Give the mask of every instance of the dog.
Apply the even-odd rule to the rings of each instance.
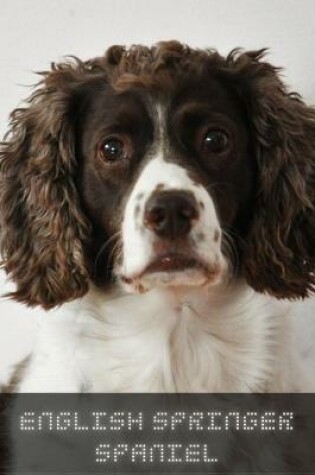
[[[17,287],[9,296],[30,306],[42,306],[47,312],[33,352],[14,372],[6,390],[17,392],[294,392],[314,390],[314,383],[299,359],[290,327],[290,300],[309,297],[314,290],[315,180],[315,109],[306,105],[297,93],[289,92],[275,67],[264,60],[266,50],[244,52],[238,48],[223,58],[216,50],[193,49],[174,40],[150,46],[111,46],[103,56],[86,61],[72,57],[44,72],[27,105],[12,111],[10,128],[1,149],[1,250],[4,268]]]

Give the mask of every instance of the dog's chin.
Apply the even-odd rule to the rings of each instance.
[[[126,290],[135,293],[141,293],[146,292],[154,288],[169,287],[167,288],[194,287],[200,287],[210,285],[215,285],[221,282],[224,272],[224,267],[223,263],[209,264],[202,261],[194,257],[190,257],[178,255],[166,255],[153,260],[140,272],[131,276],[124,275],[120,275],[120,280]]]
[[[209,280],[209,278],[205,272],[203,272],[199,269],[194,269],[188,268],[181,271],[176,270],[172,271],[163,271],[148,273],[144,274],[141,279],[143,283],[147,288],[158,287],[169,287],[192,286],[201,286],[206,285]]]

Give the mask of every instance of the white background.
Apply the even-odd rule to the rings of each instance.
[[[224,54],[235,47],[240,46],[246,49],[270,48],[269,60],[284,67],[284,80],[294,89],[299,91],[309,103],[315,103],[315,0],[309,0],[12,0],[0,0],[0,89],[1,93],[0,126],[1,137],[6,132],[8,113],[30,92],[29,86],[38,80],[32,71],[48,69],[51,61],[60,60],[64,55],[73,54],[85,59],[102,54],[110,44],[154,43],[159,40],[178,39],[193,46],[214,47]],[[9,363],[18,359],[31,349],[35,331],[45,314],[39,310],[30,310],[18,304],[0,298],[0,373]],[[315,368],[315,299],[296,305],[298,342],[305,356]],[[4,276],[0,272],[0,292],[4,293],[9,287],[4,281]]]

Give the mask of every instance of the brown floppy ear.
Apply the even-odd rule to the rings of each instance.
[[[1,230],[1,251],[4,268],[16,285],[16,290],[10,294],[17,300],[32,305],[41,305],[48,308],[83,295],[88,290],[88,276],[83,253],[84,244],[89,234],[89,224],[81,211],[74,182],[76,165],[71,118],[71,111],[74,88],[78,82],[79,64],[64,63],[59,65],[52,65],[52,71],[43,74],[43,79],[34,93],[28,100],[30,106],[14,110],[11,116],[11,127],[2,144],[0,155],[0,208]]]
[[[257,291],[269,293],[279,298],[293,298],[306,297],[314,290],[315,284],[315,129],[315,109],[305,105],[297,93],[289,93],[279,77],[277,69],[262,60],[263,51],[242,54],[234,64],[242,78],[243,96],[247,104],[249,120],[253,126],[254,147],[258,169],[258,185],[252,225],[247,240],[248,244],[244,258],[245,274],[248,282]]]

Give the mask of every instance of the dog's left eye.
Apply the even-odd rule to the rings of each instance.
[[[131,146],[130,142],[126,137],[118,136],[110,136],[103,140],[99,147],[98,152],[98,156],[106,162],[113,163],[121,160],[130,158],[131,154]]]
[[[209,129],[202,135],[200,147],[202,152],[216,153],[220,153],[224,151],[228,148],[229,144],[229,137],[225,132],[218,130],[213,129]]]

